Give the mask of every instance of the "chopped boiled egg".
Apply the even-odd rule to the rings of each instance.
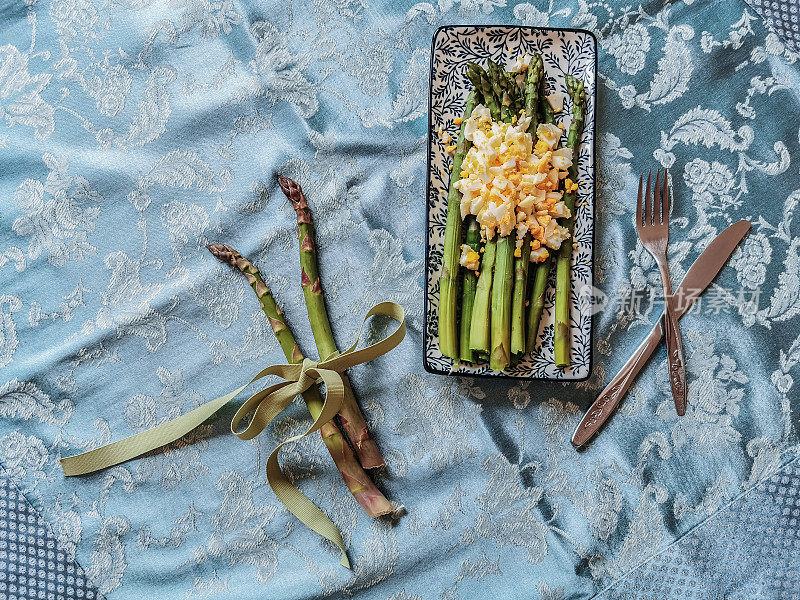
[[[517,57],[510,61],[507,67],[507,70],[512,73],[518,73],[527,70],[530,64],[532,57],[529,53],[522,55],[518,55]]]
[[[542,260],[548,255],[546,248],[557,249],[569,234],[566,228],[558,225],[555,219],[571,217],[570,212],[562,200],[563,192],[559,191],[561,180],[566,181],[563,189],[570,190],[574,184],[567,178],[567,170],[572,165],[573,154],[570,149],[557,147],[564,131],[555,125],[542,124],[537,127],[535,138],[528,132],[531,120],[522,113],[516,122],[510,123],[494,122],[487,106],[478,105],[464,124],[464,137],[473,144],[464,158],[458,180],[453,186],[461,192],[461,216],[474,215],[481,228],[481,239],[490,240],[497,234],[504,236],[510,235],[516,230],[517,254],[521,254],[521,240],[527,233],[531,233],[533,250],[531,260]],[[471,250],[474,257],[462,247],[462,263],[477,264],[480,254]]]
[[[530,260],[532,262],[541,262],[545,260],[549,257],[549,253],[547,249],[542,247],[540,247],[531,251]]]
[[[564,99],[564,94],[557,92],[553,92],[545,97],[554,111],[557,113],[563,111]]]
[[[480,264],[480,254],[476,251],[466,244],[462,244],[461,251],[460,264],[465,267],[476,272],[479,268]]]

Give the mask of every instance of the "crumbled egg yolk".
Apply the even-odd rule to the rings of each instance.
[[[460,264],[465,267],[476,272],[479,268],[480,264],[480,254],[476,251],[466,244],[462,244],[461,251]]]
[[[541,247],[531,251],[531,255],[530,258],[531,262],[540,262],[545,260],[549,257],[549,253],[547,249]]]
[[[559,127],[547,124],[539,125],[536,131],[537,143],[533,144],[532,137],[527,131],[531,119],[523,114],[516,123],[500,123],[492,120],[488,108],[479,104],[464,125],[464,135],[472,144],[463,161],[459,180],[453,185],[462,193],[461,206],[462,218],[472,213],[480,225],[482,239],[492,239],[496,233],[506,237],[516,229],[517,243],[516,255],[520,256],[522,239],[529,231],[532,236],[532,260],[544,260],[548,255],[546,248],[557,249],[569,235],[567,228],[558,225],[555,219],[571,217],[570,212],[562,200],[563,192],[557,190],[572,162],[572,149],[557,147],[563,132]],[[568,191],[575,184],[569,181]]]

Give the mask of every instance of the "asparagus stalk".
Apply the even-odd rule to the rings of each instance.
[[[512,294],[514,278],[514,254],[516,237],[513,233],[499,237],[497,243],[491,301],[491,326],[490,367],[495,370],[503,370],[510,364],[511,352],[511,336]],[[504,98],[501,104],[501,117],[504,122],[511,123],[513,115],[509,107],[513,103],[512,99],[520,93],[514,81],[510,84],[502,67],[490,61],[489,66],[489,73],[496,96]]]
[[[312,216],[300,185],[287,177],[279,177],[279,183],[283,192],[292,203],[297,214],[298,236],[300,247],[301,281],[310,323],[320,358],[325,360],[338,352],[332,333],[319,277],[316,248],[314,241],[314,229]],[[354,448],[363,467],[367,469],[383,467],[385,462],[369,430],[359,407],[347,376],[342,374],[344,385],[344,399],[339,415],[342,426]]]
[[[538,125],[538,108],[540,105],[540,97],[542,97],[542,87],[544,80],[543,60],[540,54],[536,53],[533,56],[527,70],[524,87],[524,95],[526,116],[529,116],[531,119],[528,131],[534,138]]]
[[[369,478],[339,430],[333,422],[327,422],[320,430],[321,437],[350,492],[369,516],[374,517],[389,514],[393,509],[391,504]],[[219,244],[213,244],[206,246],[214,256],[242,272],[255,292],[268,319],[271,327],[288,361],[292,363],[301,363],[304,358],[296,341],[284,318],[283,314],[255,266],[230,246]],[[323,401],[318,388],[314,386],[304,391],[303,396],[312,418],[318,419],[323,407]]]
[[[502,73],[506,81],[506,86],[508,90],[514,91],[510,98],[510,108],[512,116],[517,116],[518,118],[520,113],[525,107],[525,101],[524,94],[519,93],[519,87],[516,80],[517,73],[503,70]]]
[[[512,114],[511,106],[514,92],[513,88],[509,86],[505,76],[504,68],[489,59],[488,64],[488,77],[493,89],[494,95],[500,107],[500,119],[504,122],[511,122]]]
[[[526,344],[525,307],[527,296],[530,255],[530,236],[526,236],[522,244],[520,256],[514,258],[514,280],[511,325],[511,354],[520,354],[526,352]],[[538,123],[538,107],[542,84],[544,77],[542,57],[537,53],[532,58],[527,71],[525,79],[523,93],[525,113],[531,120],[527,131],[535,138]]]
[[[531,243],[531,235],[526,233],[520,251],[520,256],[514,258],[514,276],[511,325],[511,354],[521,354],[526,351],[525,338],[525,307],[527,292],[527,281],[530,261]]]
[[[491,342],[490,367],[495,370],[502,371],[510,364],[510,331],[513,270],[514,235],[501,236],[498,241],[495,262],[494,276],[492,286],[491,311]]]
[[[501,117],[500,98],[496,97],[495,92],[488,73],[479,65],[475,63],[468,63],[467,68],[467,76],[482,98],[486,106],[490,110],[491,118],[496,121],[499,121]]]
[[[440,278],[439,327],[440,349],[443,355],[456,359],[459,355],[458,348],[457,307],[459,276],[459,260],[462,232],[462,222],[460,209],[461,195],[453,184],[459,180],[463,160],[471,144],[465,137],[464,132],[467,120],[478,103],[478,92],[473,90],[468,96],[453,159],[453,163],[447,200],[447,215],[445,233],[443,262]]]
[[[556,264],[555,330],[554,335],[554,350],[556,367],[563,368],[570,365],[570,299],[571,293],[570,270],[572,260],[575,204],[576,193],[568,189],[564,195],[564,203],[572,215],[564,225],[569,229],[570,237],[562,243],[557,255]],[[573,162],[569,169],[569,180],[577,182],[578,142],[583,130],[586,100],[583,82],[568,74],[565,76],[567,90],[573,102],[572,117],[567,139],[567,147],[573,148]]]
[[[535,350],[539,327],[552,259],[549,255],[544,261],[539,263],[534,267],[533,284],[530,297],[530,304],[528,310],[527,337],[526,350],[531,353]],[[538,104],[542,120],[545,124],[556,124],[555,114],[548,100],[542,92]],[[534,115],[538,112],[534,110]]]
[[[528,310],[527,336],[526,351],[531,353],[535,350],[539,326],[544,303],[544,298],[547,287],[548,278],[552,260],[549,255],[545,260],[539,263],[534,267],[533,282],[530,304]]]
[[[474,353],[470,347],[470,333],[472,318],[472,314],[478,281],[478,277],[475,272],[467,268],[462,268],[463,274],[461,319],[460,328],[460,359],[467,362],[475,362]],[[480,245],[480,227],[473,215],[467,218],[465,242],[473,251],[479,251]]]
[[[538,104],[542,122],[553,125],[556,124],[556,118],[555,113],[551,105],[544,92],[545,92],[543,87],[539,100],[539,104]]]
[[[481,263],[481,272],[477,284],[472,314],[470,334],[470,348],[481,353],[488,353],[490,349],[490,338],[489,315],[493,277],[497,244],[496,238],[486,242]]]

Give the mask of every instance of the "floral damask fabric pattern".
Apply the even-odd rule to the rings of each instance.
[[[619,596],[677,540],[687,545],[696,527],[778,473],[798,454],[800,355],[799,104],[796,95],[800,56],[745,2],[573,0],[567,2],[324,0],[318,2],[11,0],[0,27],[0,463],[48,525],[65,556],[79,563],[93,588],[106,598],[367,598],[464,600],[483,597],[564,600]],[[594,318],[593,372],[587,381],[575,384],[475,380],[431,375],[421,369],[429,42],[438,25],[497,24],[585,28],[597,36],[599,60],[594,282],[609,301]],[[230,436],[224,418],[213,420],[162,451],[91,476],[64,479],[57,459],[142,431],[231,390],[282,355],[246,282],[206,253],[207,242],[231,243],[260,267],[306,352],[314,348],[300,291],[294,216],[274,181],[279,173],[301,181],[317,218],[321,268],[337,340],[347,342],[368,306],[383,299],[400,301],[408,312],[408,337],[392,354],[353,370],[351,379],[389,466],[376,482],[406,513],[394,521],[369,520],[350,497],[317,439],[307,438],[280,455],[288,475],[338,524],[348,545],[353,572],[340,568],[335,553],[285,511],[266,485],[265,460],[275,443],[305,429],[309,417],[293,404],[272,430],[247,444]],[[674,416],[663,349],[656,353],[605,432],[585,452],[574,452],[568,438],[588,404],[636,347],[659,313],[648,301],[632,312],[629,299],[659,283],[658,269],[636,239],[632,219],[639,172],[669,167],[674,195],[669,261],[674,280],[679,280],[709,241],[732,222],[748,218],[754,227],[697,307],[683,319],[689,386],[687,416]],[[763,598],[784,598],[775,586],[761,591]],[[697,577],[697,589],[709,590],[714,581]]]

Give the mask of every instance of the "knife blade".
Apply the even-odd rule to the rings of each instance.
[[[610,417],[638,374],[654,351],[663,337],[664,331],[664,312],[649,334],[622,368],[591,405],[573,434],[571,442],[577,449],[590,440]],[[748,220],[742,220],[733,224],[717,235],[691,266],[673,296],[682,300],[681,305],[676,307],[676,317],[682,317],[711,283],[732,254],[752,225]]]

